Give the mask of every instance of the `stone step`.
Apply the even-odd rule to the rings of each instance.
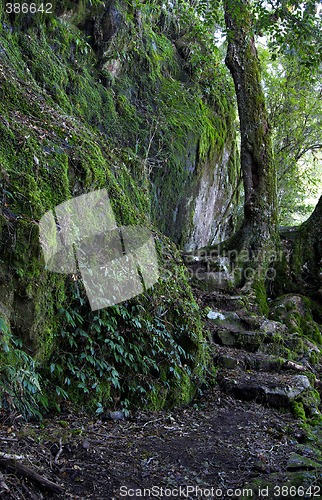
[[[212,321],[212,323],[221,327],[228,329],[235,326],[242,330],[257,330],[262,333],[266,333],[270,335],[279,334],[283,334],[286,330],[286,326],[279,322],[271,320],[261,316],[252,316],[243,310],[233,311],[226,311],[214,308],[207,313],[207,319]]]
[[[214,358],[215,365],[227,369],[239,369],[244,371],[249,370],[271,372],[278,372],[282,371],[286,360],[282,358],[272,356],[259,353],[252,353],[245,351],[227,347],[224,347],[216,345],[214,348]],[[303,367],[303,371],[305,371],[305,367]]]
[[[257,352],[252,353],[237,349],[216,345],[214,348],[213,358],[216,366],[226,369],[232,370],[237,369],[245,371],[250,370],[254,371],[279,373],[285,371],[293,371],[297,373],[304,373],[310,371],[308,367],[298,362],[288,360],[284,358]]]
[[[198,283],[194,283],[192,279],[190,283],[195,292],[196,298],[201,308],[205,308],[208,307],[212,310],[222,311],[223,313],[227,312],[240,311],[245,307],[247,300],[244,296],[234,293],[230,293],[230,291],[216,290],[217,291],[209,290],[201,290],[198,287]]]
[[[195,255],[191,254],[183,254],[183,260],[186,266],[194,272],[198,270],[215,271],[221,271],[230,272],[231,268],[231,264],[229,258],[217,255],[218,256],[212,256],[204,254]]]
[[[222,291],[214,291],[208,294],[207,299],[207,305],[214,309],[225,311],[235,311],[239,310],[243,308],[245,304],[245,297],[242,295],[225,293]]]
[[[240,370],[220,370],[217,376],[217,381],[222,390],[227,393],[240,400],[253,401],[263,404],[267,404],[276,408],[290,408],[295,400],[302,395],[305,396],[312,388],[309,380],[307,376],[303,375],[275,374],[270,373],[254,372],[246,373]]]
[[[202,289],[211,290],[211,291],[216,290],[227,291],[231,289],[233,285],[233,278],[228,272],[224,271],[210,271],[200,270],[191,277],[199,282]]]
[[[265,334],[261,332],[253,331],[244,331],[236,329],[217,328],[212,331],[212,339],[214,343],[220,345],[224,346],[237,348],[246,350],[250,352],[255,352],[261,347],[263,343],[271,341],[270,338]]]
[[[192,281],[199,282],[200,289],[212,291],[217,290],[224,291],[228,291],[233,287],[234,279],[230,272],[230,266],[229,259],[223,257],[209,258],[209,256],[203,255],[184,255],[184,261],[191,277]]]
[[[211,309],[207,315],[207,326],[212,334],[212,339],[214,343],[224,346],[242,349],[252,352],[256,351],[265,344],[274,342],[285,330],[285,326],[277,322],[268,320],[264,318],[247,316],[243,311],[236,312]]]

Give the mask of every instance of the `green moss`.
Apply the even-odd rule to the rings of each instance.
[[[260,314],[267,316],[269,312],[269,308],[267,300],[267,294],[264,282],[262,281],[255,281],[252,286],[253,289],[255,294],[256,299],[256,303],[258,306]]]
[[[306,423],[307,419],[305,411],[302,403],[300,402],[294,401],[292,404],[292,410],[295,416],[300,419],[303,423]]]
[[[313,418],[317,418],[317,415],[320,415],[318,409],[319,406],[321,401],[319,392],[315,389],[311,389],[303,396],[302,397],[302,401],[306,409],[307,408],[309,412]]]
[[[186,404],[190,403],[194,396],[196,392],[196,387],[188,374],[184,372],[183,371],[180,377],[180,381],[178,381],[178,384],[177,389],[174,394],[174,399],[177,403]]]
[[[168,396],[168,392],[167,388],[160,384],[156,383],[149,394],[147,400],[147,408],[153,411],[161,409],[165,407],[167,403]]]
[[[310,354],[309,360],[310,364],[314,365],[318,364],[321,359],[321,354],[314,351],[313,350]]]
[[[217,78],[199,79],[197,72],[188,77],[169,34],[160,29],[158,12],[150,12],[150,5],[143,5],[143,29],[138,27],[130,5],[125,4],[122,15],[126,22],[111,44],[106,45],[102,61],[93,51],[83,33],[73,25],[49,15],[46,20],[40,16],[23,25],[22,19],[16,16],[14,31],[0,30],[1,64],[4,69],[0,74],[0,174],[0,191],[8,214],[1,216],[1,244],[5,265],[0,271],[11,284],[7,307],[12,308],[11,330],[32,353],[47,380],[50,396],[57,406],[67,394],[77,406],[85,404],[93,410],[98,403],[110,403],[113,398],[157,409],[170,404],[190,402],[198,387],[204,384],[211,359],[205,340],[200,311],[193,297],[179,252],[158,230],[185,237],[190,231],[193,211],[191,207],[178,213],[176,232],[166,226],[173,220],[175,207],[185,202],[188,193],[195,195],[204,165],[213,169],[220,159],[226,142],[232,140],[233,108],[220,90],[227,82],[227,75],[218,71]],[[93,314],[78,282],[46,270],[39,243],[38,222],[45,213],[64,201],[99,188],[107,188],[118,225],[144,225],[154,230],[160,262],[160,281],[143,295],[121,307]],[[69,19],[85,24],[87,13],[86,2],[80,2]],[[120,74],[108,77],[108,62],[114,60],[120,62]],[[72,7],[71,2],[54,2],[61,13]],[[232,157],[229,176],[235,180],[235,164]],[[217,56],[212,55],[210,67]],[[86,376],[83,381],[80,367]]]
[[[282,322],[287,326],[288,330],[292,335],[287,341],[290,348],[297,352],[305,352],[304,337],[318,345],[321,345],[322,340],[321,329],[321,325],[315,321],[314,317],[320,322],[320,317],[314,302],[307,298],[299,295],[287,295],[277,299],[273,305],[275,319]],[[313,359],[317,359],[320,357],[313,354]]]
[[[320,346],[322,344],[322,340],[321,327],[314,320],[312,314],[312,310],[316,310],[315,304],[308,298],[304,297],[303,300],[306,311],[305,310],[305,315],[299,315],[297,318],[299,324],[303,335],[305,336]]]

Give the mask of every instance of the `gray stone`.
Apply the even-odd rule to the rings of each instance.
[[[215,336],[216,340],[219,340],[222,345],[227,346],[236,346],[238,343],[234,333],[228,330],[220,330],[218,331],[217,331]]]
[[[219,271],[215,271],[217,272],[205,272],[201,274],[199,274],[199,278],[197,275],[197,278],[207,283],[208,287],[210,288],[222,290],[229,290],[233,284],[233,280],[231,275],[227,272]]]
[[[293,401],[296,397],[307,390],[311,387],[309,380],[306,376],[302,375],[294,375],[290,380],[289,385],[284,385],[283,382],[280,386],[278,380],[275,387],[270,385],[261,387],[266,396],[267,402],[272,402],[276,400],[284,400],[289,402]]]
[[[245,361],[241,359],[241,360],[227,353],[223,353],[218,355],[214,358],[215,365],[216,364],[221,367],[227,369],[233,369],[237,368],[242,369],[246,369]]]
[[[227,346],[240,348],[244,348],[248,350],[253,352],[257,350],[261,344],[266,340],[266,336],[260,332],[254,332],[242,331],[230,329],[218,329],[214,334],[214,340],[223,346]]]
[[[276,374],[260,373],[246,373],[235,370],[225,374],[218,373],[218,381],[220,385],[225,391],[242,400],[255,400],[261,403],[267,403],[277,408],[290,407],[295,398],[310,388],[309,380],[304,375],[292,376]]]
[[[283,324],[279,322],[266,319],[260,324],[260,330],[264,332],[269,334],[284,333],[286,330],[286,325]]]
[[[309,470],[320,469],[322,466],[322,464],[315,461],[307,457],[302,456],[296,453],[292,453],[287,463],[286,469],[289,471],[305,470]]]
[[[225,318],[224,314],[218,311],[209,311],[207,315],[207,318],[213,320],[224,320]]]
[[[315,352],[319,354],[321,353],[321,351],[319,347],[315,344],[309,340],[305,338],[303,338],[303,342],[308,349],[309,353],[311,352]]]
[[[283,358],[279,358],[271,355],[267,355],[259,353],[255,353],[257,354],[247,356],[246,364],[248,369],[259,371],[272,372],[280,372],[284,362]]]
[[[310,381],[309,380],[307,376],[303,375],[294,375],[293,378],[293,380],[295,380],[298,387],[300,387],[304,389],[310,389],[311,387]]]
[[[169,235],[175,234],[175,240],[182,240],[182,234],[186,234],[184,250],[189,251],[225,240],[231,233],[231,220],[234,220],[237,213],[236,209],[231,210],[232,206],[231,200],[238,183],[238,174],[232,183],[229,179],[228,170],[228,164],[234,152],[234,144],[226,142],[222,153],[219,158],[215,149],[205,161],[198,160],[197,155],[199,137],[197,135],[189,141],[192,145],[189,160],[198,167],[198,175],[193,176],[194,180],[192,185],[189,175],[189,182],[183,183],[182,191],[177,199],[176,207],[182,216],[176,221],[168,220],[166,226],[170,226]],[[187,159],[189,151],[184,151],[184,158]],[[162,213],[162,198],[158,206]],[[184,222],[180,228],[180,219]],[[169,205],[165,203],[167,210]],[[175,171],[172,176],[175,178]],[[191,214],[194,215],[191,221]],[[186,221],[190,221],[189,226]]]
[[[304,391],[304,389],[300,387],[296,386],[295,387],[287,386],[285,387],[276,385],[276,387],[269,387],[263,386],[259,388],[266,396],[267,401],[272,403],[272,402],[280,400],[291,401],[295,399],[300,393]]]
[[[123,412],[121,411],[112,411],[108,412],[108,417],[112,420],[124,420],[125,416]]]

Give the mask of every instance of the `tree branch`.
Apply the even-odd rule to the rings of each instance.
[[[0,466],[4,468],[10,472],[14,474],[28,478],[37,483],[42,487],[49,491],[56,493],[64,493],[64,488],[58,484],[54,483],[31,469],[15,461],[10,459],[0,458]]]

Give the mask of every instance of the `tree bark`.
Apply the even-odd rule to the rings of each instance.
[[[290,261],[291,280],[300,293],[307,292],[313,294],[318,291],[318,298],[322,300],[322,196],[321,196],[315,209],[311,216],[296,230],[294,241],[291,252]]]
[[[244,207],[244,219],[241,229],[229,243],[239,250],[246,249],[250,253],[250,257],[255,256],[256,266],[261,265],[265,274],[267,266],[266,262],[277,244],[277,208],[276,177],[271,140],[271,135],[267,117],[264,92],[261,85],[260,66],[254,39],[250,6],[247,0],[224,0],[225,21],[227,30],[228,48],[225,62],[233,77],[237,100],[240,124],[241,142],[241,166],[243,178],[245,196]]]

